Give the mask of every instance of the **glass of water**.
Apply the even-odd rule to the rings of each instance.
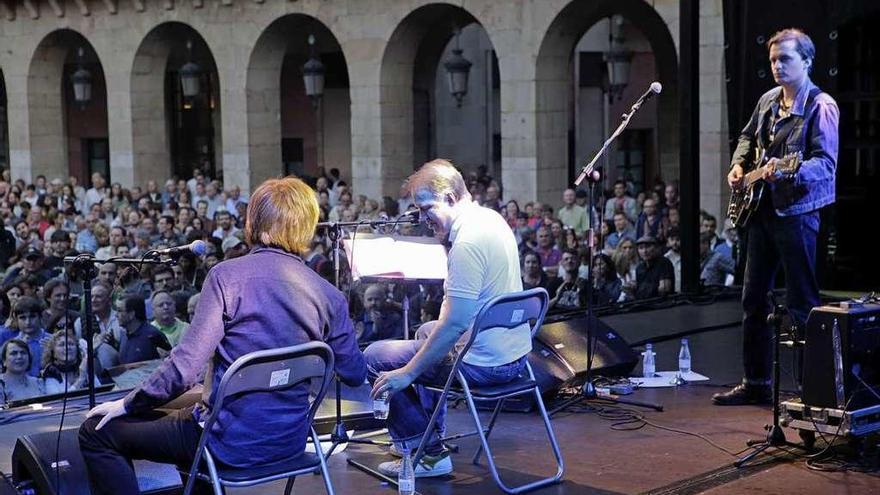
[[[389,401],[390,395],[388,391],[386,390],[373,399],[374,418],[384,420],[388,418],[389,410]]]

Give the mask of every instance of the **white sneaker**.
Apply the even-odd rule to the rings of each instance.
[[[433,477],[442,476],[451,473],[453,469],[451,458],[448,451],[445,451],[440,454],[432,456],[428,455],[424,455],[415,468],[414,476],[418,478],[423,477]],[[384,462],[378,466],[378,470],[383,474],[389,477],[397,479],[402,466],[403,460],[399,459],[394,461]]]

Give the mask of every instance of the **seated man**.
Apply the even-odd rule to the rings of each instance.
[[[661,255],[658,242],[653,236],[642,236],[637,242],[637,248],[640,261],[636,269],[636,280],[635,299],[644,299],[663,296],[671,293],[674,289],[674,269],[670,260]]]
[[[334,350],[337,377],[352,387],[364,383],[367,368],[359,351],[344,295],[305,266],[299,256],[307,247],[317,223],[318,207],[313,191],[299,179],[291,177],[266,181],[254,191],[247,213],[246,239],[255,249],[245,256],[216,265],[207,275],[191,325],[169,357],[137,388],[124,398],[96,406],[81,427],[79,439],[93,494],[138,494],[138,484],[130,459],[137,458],[189,467],[201,433],[199,421],[208,417],[215,391],[229,365],[243,355],[259,350],[279,348],[315,341],[324,341]],[[219,465],[246,468],[254,465],[288,461],[304,453],[307,434],[308,386],[307,382],[283,391],[260,396],[258,404],[251,400],[228,402],[215,425],[211,451]],[[207,364],[204,403],[175,411],[155,409],[189,389]]]
[[[125,364],[156,359],[160,357],[159,350],[170,351],[171,345],[165,335],[147,321],[146,306],[143,298],[138,295],[130,295],[122,296],[116,303],[116,310],[119,323],[123,330],[120,335],[118,346],[120,364]]]
[[[355,319],[355,328],[359,342],[368,342],[378,340],[401,338],[403,333],[402,315],[386,302],[386,292],[384,286],[380,284],[374,284],[368,286],[364,292],[363,304],[364,308],[363,314]]]
[[[471,326],[476,315],[486,302],[496,296],[522,290],[517,246],[511,229],[498,213],[474,203],[461,175],[447,160],[434,160],[424,165],[408,179],[407,185],[422,218],[436,234],[452,243],[448,253],[448,276],[445,282],[445,294],[439,320],[421,325],[416,340],[374,342],[365,351],[374,398],[386,392],[390,394],[388,429],[396,447],[404,446],[414,451],[426,428],[439,394],[425,389],[424,384],[443,385],[451,370],[450,354]],[[480,332],[459,368],[473,387],[507,383],[515,379],[525,367],[526,356],[532,348],[528,324],[511,329],[493,328]],[[425,455],[415,468],[415,476],[438,476],[451,472],[452,464],[448,453],[444,450],[437,432],[445,429],[445,409],[438,418],[437,428],[425,448]],[[400,470],[400,461],[381,463],[380,472],[395,478]]]
[[[557,278],[548,285],[547,290],[551,297],[549,304],[549,309],[557,311],[567,311],[586,307],[587,297],[587,289],[586,280],[578,277],[579,265],[579,257],[577,251],[573,249],[566,249],[563,253],[560,264],[564,272],[563,278]]]

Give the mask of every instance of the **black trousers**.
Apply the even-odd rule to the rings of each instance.
[[[192,415],[192,406],[182,409],[158,409],[138,416],[123,416],[112,419],[100,430],[94,430],[101,417],[87,419],[81,426],[79,432],[80,449],[85,460],[93,495],[140,493],[131,459],[142,459],[162,463],[170,463],[185,471],[191,466],[202,430]],[[209,484],[198,482],[193,493],[213,494]]]
[[[779,268],[783,268],[786,290],[786,305],[794,323],[803,327],[811,309],[820,304],[819,289],[815,273],[816,267],[816,245],[819,226],[819,212],[815,211],[793,216],[778,217],[767,200],[755,213],[748,226],[747,251],[743,293],[743,359],[746,384],[770,384],[772,368],[773,330],[766,318],[772,309],[767,293],[773,289]]]

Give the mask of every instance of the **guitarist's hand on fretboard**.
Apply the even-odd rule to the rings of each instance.
[[[761,178],[768,182],[774,182],[780,177],[777,173],[777,165],[782,163],[781,159],[776,158],[770,158],[762,169]]]

